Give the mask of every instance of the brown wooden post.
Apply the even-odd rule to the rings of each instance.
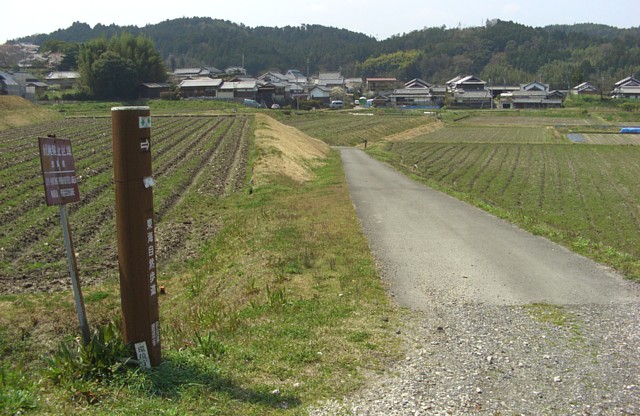
[[[157,274],[155,226],[154,221],[151,160],[150,113],[149,107],[113,107],[112,112],[113,156],[116,197],[116,218],[124,341],[135,346],[137,356],[142,366],[159,366],[161,359]]]

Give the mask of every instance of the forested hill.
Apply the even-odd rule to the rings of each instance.
[[[315,25],[277,28],[244,26],[227,21],[208,18],[179,18],[140,28],[98,25],[92,28],[87,24],[76,22],[71,27],[48,34],[29,37],[19,40],[44,45],[49,41],[83,42],[98,37],[110,37],[121,32],[146,35],[151,38],[169,68],[208,65],[220,68],[243,65],[252,74],[257,75],[266,70],[309,69],[311,73],[341,70],[345,76],[394,76],[404,80],[419,77],[434,83],[442,83],[459,74],[475,74],[495,84],[527,82],[536,79],[551,84],[553,88],[563,88],[584,81],[609,85],[614,81],[633,74],[640,74],[640,28],[622,29],[597,24],[557,25],[538,28],[498,20],[488,21],[485,26],[468,28],[427,28],[381,40],[347,30]]]

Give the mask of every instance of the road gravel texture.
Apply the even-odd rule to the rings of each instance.
[[[384,374],[371,375],[365,388],[351,396],[323,403],[308,412],[312,415],[447,415],[451,414],[532,415],[640,415],[640,287],[607,268],[540,237],[534,236],[467,204],[412,181],[357,149],[340,148],[352,198],[365,233],[392,298],[407,311],[397,326],[406,346],[405,359],[392,365]]]

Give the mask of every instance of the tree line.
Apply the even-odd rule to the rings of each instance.
[[[587,80],[602,88],[610,88],[614,82],[627,76],[640,73],[640,28],[622,29],[597,24],[559,25],[537,28],[500,20],[488,21],[485,26],[466,28],[433,27],[396,35],[384,40],[346,30],[318,25],[287,26],[282,28],[262,27],[249,27],[223,20],[196,17],[170,20],[141,28],[98,25],[92,28],[88,24],[76,22],[71,27],[48,34],[19,39],[47,47],[69,48],[71,55],[64,65],[72,65],[73,52],[77,50],[77,66],[85,62],[79,45],[119,36],[125,33],[134,38],[141,36],[153,44],[166,68],[212,66],[223,69],[229,66],[244,66],[250,74],[257,75],[268,70],[285,71],[291,67],[312,74],[321,71],[341,71],[344,76],[391,76],[403,81],[418,77],[440,85],[456,75],[473,74],[495,85],[524,83],[535,80],[550,84],[552,88],[563,89]]]

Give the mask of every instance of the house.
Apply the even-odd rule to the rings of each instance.
[[[397,84],[397,78],[383,78],[379,77],[373,78],[366,78],[365,83],[365,87],[368,92],[372,94],[389,94],[396,88]]]
[[[11,74],[4,72],[0,71],[0,95],[10,95],[21,96],[21,89],[19,84]]]
[[[202,78],[190,79],[186,79],[180,82],[179,86],[180,96],[183,98],[192,98],[201,97],[214,98],[218,96],[220,88],[224,80],[218,78],[200,77]]]
[[[467,92],[476,91],[485,91],[486,82],[472,75],[467,75],[463,76],[458,76],[446,82],[447,86],[451,92],[456,91],[463,91]]]
[[[56,71],[50,73],[45,77],[45,81],[49,86],[58,85],[62,89],[70,89],[80,80],[80,76],[79,72],[73,71]]]
[[[431,92],[432,85],[421,79],[417,78],[406,83],[403,88],[395,89],[389,97],[393,106],[398,107],[416,106],[417,107],[440,107],[442,102],[440,101],[438,97],[434,97]]]
[[[231,99],[256,99],[256,95],[258,91],[258,87],[257,80],[253,79],[242,79],[235,81],[225,81],[220,88],[218,98]]]
[[[447,81],[446,85],[451,98],[450,105],[454,107],[481,108],[493,108],[493,101],[491,91],[485,88],[486,82],[472,75],[466,75],[457,77]]]
[[[258,80],[257,86],[256,101],[263,103],[268,107],[274,104],[285,105],[287,100],[287,89],[288,83],[284,82],[267,82]]]
[[[286,75],[276,71],[270,71],[263,74],[259,77],[256,79],[260,82],[271,83],[285,83],[289,81]]]
[[[168,92],[170,89],[170,85],[167,83],[143,83],[140,87],[140,92],[139,94],[140,98],[156,99],[161,97],[162,93]]]
[[[296,83],[307,82],[307,76],[304,75],[301,71],[294,69],[289,69],[285,75],[288,81],[291,82]]]
[[[317,85],[310,89],[308,95],[310,100],[315,100],[320,101],[324,104],[329,104],[331,100],[331,88],[327,86]]]
[[[41,99],[45,94],[49,86],[48,84],[43,82],[37,81],[31,81],[26,84],[25,94],[25,98],[34,101]]]
[[[173,72],[173,76],[178,80],[179,80],[208,77],[212,78],[222,74],[224,72],[214,67],[202,66],[203,67],[187,68],[181,68],[177,69]]]
[[[315,80],[315,84],[321,86],[332,88],[336,87],[345,88],[345,80],[343,76],[338,72],[328,72],[326,73],[319,73],[318,79]]]
[[[588,82],[584,82],[572,88],[570,92],[573,95],[594,95],[599,93],[598,89],[594,86]]]
[[[619,81],[614,85],[614,89],[611,93],[612,98],[640,99],[640,82],[633,75]]]
[[[547,108],[561,108],[565,95],[558,91],[549,91],[549,85],[535,81],[528,84],[522,84],[520,90],[507,93],[501,94],[500,99],[501,107],[507,109],[511,108],[516,109]]]
[[[363,82],[362,78],[345,78],[344,82],[346,90],[347,93],[350,94],[361,93],[363,88]]]

